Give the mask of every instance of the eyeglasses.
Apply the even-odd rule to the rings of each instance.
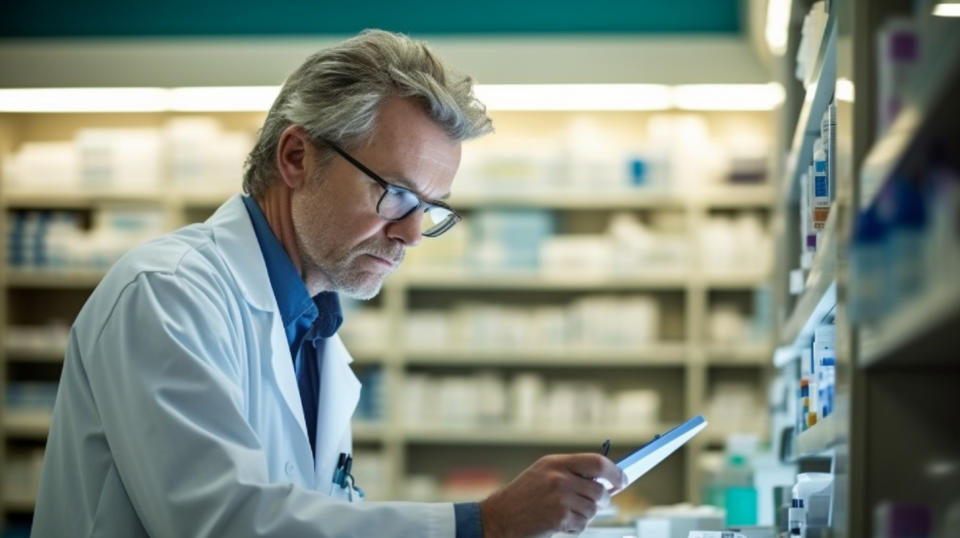
[[[378,183],[384,190],[376,206],[377,214],[382,218],[389,221],[400,221],[422,208],[424,214],[421,220],[421,235],[428,237],[436,237],[447,231],[462,219],[452,208],[439,202],[428,202],[423,200],[411,190],[389,183],[349,154],[336,144],[329,141],[321,141],[370,178]]]

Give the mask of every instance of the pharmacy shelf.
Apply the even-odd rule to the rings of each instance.
[[[10,411],[8,408],[3,417],[3,428],[7,438],[38,440],[46,439],[50,426],[51,417],[49,412],[37,411],[24,412]]]
[[[469,429],[463,429],[463,425],[432,427],[408,427],[404,429],[403,437],[406,442],[417,444],[451,444],[549,446],[586,446],[599,448],[604,439],[610,439],[616,443],[633,445],[647,442],[656,435],[671,428],[667,425],[626,430],[618,430],[614,428],[600,428],[593,426],[572,431],[565,431],[549,429],[523,428],[496,426],[470,425]]]
[[[689,346],[681,343],[675,344],[651,344],[636,348],[561,346],[530,348],[518,347],[497,349],[493,348],[486,349],[475,347],[405,349],[405,364],[416,366],[476,366],[557,367],[591,368],[596,367],[631,367],[682,366],[688,353]]]
[[[67,347],[63,344],[33,345],[23,346],[7,343],[4,347],[6,359],[9,362],[57,363],[63,362]]]
[[[935,365],[958,365],[957,351],[960,347],[960,333],[956,332],[960,324],[960,283],[955,280],[951,285],[934,288],[900,308],[894,310],[892,315],[877,326],[860,330],[860,353],[858,363],[864,367]]]
[[[6,270],[6,284],[8,288],[41,288],[74,289],[95,288],[105,274],[104,270],[84,270],[14,269]]]
[[[844,426],[842,418],[837,414],[833,414],[819,421],[813,426],[797,435],[795,439],[794,454],[794,459],[801,459],[828,455],[830,450],[846,442],[846,436],[843,430]]]
[[[55,191],[3,191],[3,202],[7,209],[88,209],[108,205],[130,204],[139,206],[155,204],[160,205],[166,203],[166,194],[158,190],[154,191],[119,191],[115,189],[107,190],[72,190],[68,189]]]
[[[692,279],[691,275],[681,271],[670,272],[666,271],[652,272],[642,275],[633,275],[547,272],[531,271],[493,272],[485,270],[469,271],[461,269],[437,269],[425,267],[411,267],[397,274],[392,284],[412,289],[491,290],[577,291],[640,289],[684,289]]]
[[[807,90],[798,118],[788,155],[786,170],[779,193],[782,206],[788,206],[799,202],[799,179],[812,160],[813,142],[819,136],[821,117],[833,96],[836,82],[836,18],[831,11],[828,16],[814,68],[814,80]]]
[[[375,423],[360,421],[354,421],[351,426],[352,438],[354,442],[380,442],[384,441],[387,435],[387,430],[382,423]]]
[[[732,344],[711,344],[706,347],[706,360],[709,365],[718,366],[767,366],[774,351],[770,345],[760,344]]]
[[[491,207],[506,208],[536,208],[582,210],[637,209],[678,209],[692,205],[721,209],[752,208],[769,208],[773,198],[773,190],[767,185],[746,185],[708,188],[699,192],[641,190],[643,189],[599,191],[567,191],[563,190],[491,193],[467,193],[454,195],[450,204],[459,209],[474,209]]]
[[[898,174],[907,165],[910,158],[927,158],[927,153],[923,148],[923,140],[930,134],[931,126],[944,119],[944,109],[950,107],[960,89],[960,34],[955,28],[945,29],[932,35],[924,35],[924,49],[938,53],[924,55],[925,61],[921,71],[911,75],[912,86],[908,92],[903,108],[886,133],[879,138],[867,155],[862,166],[860,181],[860,207],[865,208],[874,205],[883,187],[890,178]]]
[[[29,513],[33,511],[37,500],[31,496],[8,494],[5,495],[3,502],[4,510],[9,513]]]
[[[707,288],[719,290],[735,290],[756,288],[769,285],[772,281],[772,275],[768,272],[759,273],[748,270],[744,270],[738,273],[713,273],[707,272],[701,277],[693,278],[693,283],[701,283]]]
[[[830,214],[824,230],[819,235],[817,252],[807,279],[805,289],[783,327],[780,339],[780,345],[798,348],[808,345],[818,325],[835,311],[837,303],[837,291],[836,270],[837,212],[834,208]]]

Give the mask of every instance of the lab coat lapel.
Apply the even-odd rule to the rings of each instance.
[[[317,483],[322,484],[328,483],[332,476],[339,452],[351,451],[349,429],[352,416],[360,396],[361,385],[350,367],[352,359],[337,334],[326,340],[321,368],[319,400],[317,418],[316,461]]]
[[[270,314],[270,342],[273,377],[287,406],[299,424],[303,443],[308,441],[306,426],[291,355],[266,267],[250,217],[240,195],[235,195],[222,205],[207,222],[212,227],[215,241],[221,251],[229,269],[238,283],[246,301],[253,307]]]

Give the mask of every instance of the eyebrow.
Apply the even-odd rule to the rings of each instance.
[[[451,192],[448,192],[438,198],[431,199],[424,196],[415,186],[412,180],[405,177],[400,177],[388,179],[384,177],[383,179],[389,183],[402,187],[414,193],[419,199],[429,202],[447,202],[451,196]]]

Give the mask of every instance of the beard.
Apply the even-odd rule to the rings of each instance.
[[[321,274],[329,284],[331,290],[356,300],[370,300],[379,293],[386,278],[398,268],[404,257],[404,247],[399,245],[391,246],[384,245],[376,238],[370,238],[346,251],[331,251],[321,258],[316,256],[302,244],[298,245],[302,258],[305,274]],[[368,256],[373,256],[394,262],[389,268],[376,261],[371,260]],[[301,243],[299,236],[297,242]]]

